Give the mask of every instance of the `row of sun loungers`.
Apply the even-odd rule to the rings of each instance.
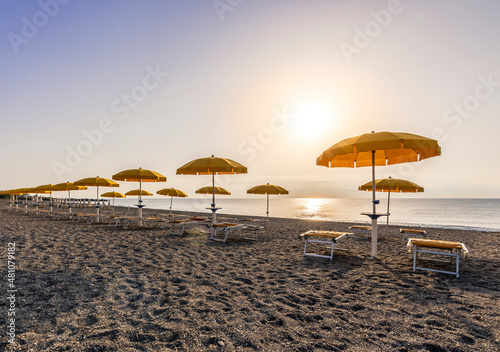
[[[422,238],[427,235],[426,231],[415,229],[400,229],[400,232],[403,236],[403,241],[407,236],[412,236],[408,241],[407,245],[410,252],[413,252],[413,271],[420,270],[456,275],[457,279],[459,276],[459,270],[460,256],[466,257],[469,252],[465,244],[459,242],[436,240],[426,239]],[[371,227],[354,226],[349,227],[350,232],[322,231],[311,230],[301,234],[300,237],[304,239],[304,248],[303,255],[316,257],[327,258],[333,261],[334,250],[348,250],[350,249],[337,248],[337,242],[344,239],[368,238],[367,234],[363,232],[362,236],[358,235],[362,231],[370,231]],[[423,264],[418,265],[417,263],[428,262],[437,262],[450,264],[454,267],[453,271],[440,269],[432,267],[424,267]],[[308,252],[307,248],[310,243],[327,244],[327,255],[316,252]],[[445,256],[446,260],[439,258]],[[422,258],[422,254],[427,255]]]
[[[38,216],[51,217],[57,220],[67,219],[76,222],[86,222],[90,224],[96,222],[103,222],[116,227],[121,226],[126,229],[133,225],[141,227],[155,226],[163,229],[169,227],[169,234],[182,236],[189,227],[204,226],[210,231],[209,239],[215,241],[226,242],[230,234],[237,233],[244,234],[248,240],[256,240],[258,230],[264,230],[263,226],[255,225],[253,219],[243,219],[242,223],[222,222],[214,224],[207,218],[201,217],[171,216],[167,217],[153,216],[140,218],[121,214],[104,214],[99,216],[91,213],[76,213],[53,211],[38,209],[21,209],[24,211]],[[457,242],[427,239],[423,239],[428,235],[425,230],[401,228],[400,233],[403,238],[403,243],[408,238],[407,247],[413,254],[413,271],[422,270],[454,275],[459,278],[459,270],[460,256],[465,257],[469,252],[465,244]],[[303,256],[327,258],[333,261],[334,251],[349,251],[349,248],[339,248],[338,241],[343,242],[348,239],[368,239],[371,232],[371,226],[349,226],[349,232],[311,230],[299,235],[304,239],[304,245]],[[453,266],[454,271],[433,267],[424,267],[423,262],[443,262]],[[312,244],[328,245],[326,254],[308,251]]]

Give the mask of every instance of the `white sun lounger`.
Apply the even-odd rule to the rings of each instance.
[[[171,227],[169,233],[169,234],[173,235],[177,235],[179,236],[184,234],[185,229],[189,226],[205,225],[209,225],[211,221],[206,218],[190,218],[192,219],[178,220],[171,220]]]
[[[408,229],[402,228],[401,227],[400,232],[403,236],[403,242],[405,242],[405,238],[407,237],[410,238],[410,236],[423,238],[427,235],[426,231],[422,230],[412,229]]]
[[[417,270],[422,270],[455,275],[458,279],[459,276],[459,267],[460,255],[463,253],[464,259],[468,252],[469,252],[465,244],[458,242],[435,240],[414,238],[410,238],[407,245],[410,252],[413,251],[413,256],[414,260],[413,265],[413,271]],[[447,271],[417,266],[417,259],[448,263],[452,264],[452,259],[455,258],[456,264],[455,271]],[[419,258],[419,253],[429,254],[433,256],[445,256],[449,257],[449,260],[436,259],[432,258]]]
[[[215,241],[219,241],[226,242],[230,232],[237,229],[243,232],[251,232],[253,235],[253,237],[244,237],[244,239],[256,241],[257,239],[257,232],[265,227],[248,224],[231,223],[226,222],[224,223],[211,224],[211,232],[210,239]],[[219,237],[221,238],[216,237],[218,230],[222,231],[224,237]]]
[[[351,233],[330,231],[311,230],[301,234],[299,236],[305,239],[304,249],[303,256],[310,256],[333,259],[334,249],[339,250],[343,250],[347,251],[348,249],[335,248],[335,244],[338,240],[355,236]],[[308,243],[322,243],[326,244],[331,245],[331,251],[330,255],[324,255],[308,252],[307,251],[307,247]]]

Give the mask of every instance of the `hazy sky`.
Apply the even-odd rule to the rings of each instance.
[[[217,183],[241,197],[253,185],[271,182],[289,189],[291,196],[364,197],[356,188],[371,179],[371,169],[326,168],[314,165],[317,156],[342,139],[373,131],[403,131],[438,139],[443,155],[415,163],[376,168],[376,177],[406,178],[426,188],[423,197],[500,197],[499,177],[500,85],[500,2],[496,0],[419,1],[249,0],[143,0],[83,0],[4,0],[0,2],[1,141],[0,158],[3,167],[0,189],[37,186],[94,176],[109,177],[125,169],[143,167],[165,174],[168,182],[143,186],[153,192],[164,187],[176,187],[193,196],[195,189],[210,184],[209,176],[175,176],[176,169],[192,159],[213,155],[230,158],[248,167],[248,175],[217,177]],[[122,183],[121,192],[138,187],[135,183]]]

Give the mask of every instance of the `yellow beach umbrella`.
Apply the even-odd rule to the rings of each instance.
[[[407,192],[414,193],[424,192],[424,188],[410,181],[401,179],[394,179],[389,176],[388,178],[375,180],[375,191],[382,192],[388,192],[387,215],[387,224],[388,226],[390,213],[389,214],[390,196],[390,192],[409,193]],[[373,187],[373,183],[370,181],[358,187],[359,190],[372,191]]]
[[[74,182],[74,184],[84,186],[89,186],[96,187],[97,202],[95,208],[96,206],[96,222],[99,222],[99,210],[100,206],[99,195],[99,187],[119,187],[118,183],[106,178],[103,178],[98,176],[96,177],[92,177],[81,179],[77,181]]]
[[[276,195],[289,194],[288,190],[287,190],[280,186],[268,184],[255,186],[247,190],[247,194],[266,194],[267,198],[267,208],[266,215],[268,218],[269,212],[269,195],[272,194]]]
[[[54,185],[50,184],[44,184],[46,185],[41,185],[34,188],[33,187],[33,191],[36,193],[38,191],[45,191],[52,192]],[[52,199],[52,195],[50,192],[50,197],[49,204],[51,213],[53,209]]]
[[[154,195],[152,193],[145,190],[141,190],[137,189],[136,190],[132,190],[126,193],[125,192],[125,196],[140,196],[138,195],[145,196],[150,196]]]
[[[139,194],[138,214],[141,219],[142,217],[142,207],[145,207],[142,204],[142,195],[140,192],[142,189],[142,182],[166,182],[166,177],[162,175],[157,172],[150,170],[140,168],[138,169],[131,169],[122,171],[112,176],[113,180],[122,181],[139,182]]]
[[[123,194],[118,192],[112,191],[113,192],[108,192],[101,194],[101,197],[109,198],[113,198],[113,215],[115,210],[114,205],[114,199],[117,198],[125,198],[125,194],[124,196]]]
[[[171,216],[172,208],[173,197],[187,197],[187,194],[180,190],[173,188],[165,188],[167,189],[162,189],[156,192],[157,194],[171,197],[170,208],[170,214]]]
[[[85,190],[89,189],[86,186],[78,185],[68,181],[68,182],[61,183],[54,185],[52,190],[55,191],[67,191],[68,193],[69,205],[69,213],[73,212],[72,211],[72,208],[70,192],[73,190]]]
[[[316,160],[317,165],[329,167],[357,167],[372,166],[372,194],[373,212],[363,214],[369,216],[372,220],[372,256],[377,257],[377,218],[387,214],[376,214],[376,207],[378,203],[375,198],[375,166],[389,165],[410,162],[415,162],[428,158],[441,155],[441,149],[436,140],[413,134],[401,132],[372,132],[345,139],[337,143],[323,152]]]
[[[201,188],[200,188],[195,191],[196,194],[212,194],[214,193],[218,195],[231,195],[231,193],[225,189],[221,187],[206,186]]]
[[[215,208],[215,174],[240,174],[247,173],[247,168],[241,164],[230,159],[225,158],[215,157],[213,155],[210,157],[200,158],[191,161],[177,169],[176,175],[212,175],[212,202],[210,210],[212,211],[212,222],[216,223],[216,211],[221,208]]]

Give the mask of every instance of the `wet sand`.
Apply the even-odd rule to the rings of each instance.
[[[9,242],[15,242],[16,288],[14,344],[9,343],[7,333],[9,300],[0,300],[0,351],[364,351],[500,351],[500,233],[449,230],[425,228],[430,238],[464,242],[471,252],[468,259],[461,261],[460,278],[444,274],[412,270],[413,261],[396,226],[379,226],[379,259],[370,259],[371,240],[349,239],[338,243],[350,247],[350,252],[336,252],[333,260],[302,256],[303,240],[297,235],[310,229],[344,231],[353,224],[272,218],[256,242],[230,236],[227,243],[208,241],[205,228],[193,228],[184,236],[168,235],[168,229],[116,228],[103,224],[78,223],[7,212],[3,203],[0,213],[1,296],[7,298],[7,250]],[[234,222],[243,218],[226,216]]]

